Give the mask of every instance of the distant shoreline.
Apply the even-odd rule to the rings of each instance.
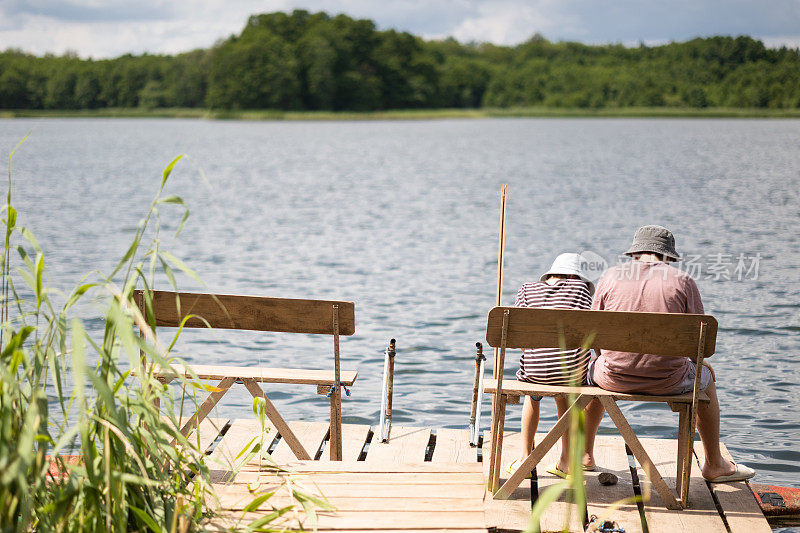
[[[23,118],[171,118],[221,120],[303,121],[308,120],[330,121],[341,120],[421,120],[495,118],[641,118],[800,118],[800,109],[724,108],[633,107],[592,109],[586,108],[520,107],[516,108],[439,109],[394,110],[378,111],[292,111],[270,110],[212,110],[197,108],[161,108],[153,109],[131,108],[108,108],[88,110],[0,110],[0,119]]]

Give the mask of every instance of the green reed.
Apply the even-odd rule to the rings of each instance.
[[[177,406],[169,388],[153,377],[153,367],[185,364],[169,352],[181,331],[164,347],[156,340],[148,321],[133,302],[132,293],[136,287],[152,288],[158,272],[176,289],[176,271],[200,280],[184,263],[161,247],[161,210],[178,217],[176,237],[186,224],[190,212],[181,197],[164,195],[164,188],[179,156],[164,169],[158,191],[122,259],[108,276],[96,273],[85,276],[68,295],[48,287],[46,260],[33,232],[21,225],[12,201],[11,159],[19,144],[9,156],[7,199],[2,211],[5,234],[2,256],[2,280],[0,310],[0,530],[5,532],[52,531],[139,531],[172,532],[196,529],[216,501],[197,433],[189,440],[179,432],[184,397]],[[75,306],[90,296],[104,302],[102,338],[96,339],[87,332]],[[210,390],[196,379],[179,377],[177,382],[183,392]],[[67,461],[62,454],[78,441],[80,461]],[[253,530],[270,529],[270,517],[241,526]]]
[[[585,412],[581,409],[572,409],[570,418],[569,439],[569,477],[550,486],[539,495],[532,509],[528,526],[525,533],[540,533],[540,521],[551,505],[565,494],[577,510],[586,508],[586,493],[584,481],[583,462],[586,441],[585,420]],[[569,531],[571,518],[569,513],[573,506],[568,506],[564,521],[563,531]],[[566,340],[562,330],[559,336],[560,351],[566,351]],[[594,335],[583,341],[581,349],[586,350],[590,349]],[[570,393],[567,404],[572,405],[577,399],[576,395]],[[581,385],[574,376],[571,386],[579,386]]]
[[[540,520],[548,512],[548,508],[563,496],[573,505],[568,505],[561,531],[568,532],[572,521],[570,514],[574,508],[579,513],[578,520],[583,520],[587,506],[586,483],[583,467],[583,461],[586,445],[585,411],[581,409],[573,409],[570,416],[569,439],[569,476],[564,480],[558,482],[546,488],[539,496],[532,509],[528,526],[524,533],[537,533],[541,531]],[[598,517],[598,523],[610,518],[615,510],[624,505],[634,503],[643,499],[640,495],[613,502],[607,507],[603,515]],[[581,350],[589,350],[596,334],[590,334],[582,343]],[[567,350],[565,336],[562,330],[559,341],[561,352]],[[569,394],[568,399],[568,405],[572,405],[577,399],[576,394]],[[574,379],[571,386],[578,387],[581,383]],[[645,495],[644,501],[649,500],[649,493]]]

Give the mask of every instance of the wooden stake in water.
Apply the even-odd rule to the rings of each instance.
[[[498,263],[496,306],[502,306],[503,273],[505,234],[506,208],[507,185],[503,184],[501,191],[501,216],[499,238]],[[492,406],[492,417],[491,430],[492,442],[496,441],[498,400],[500,395],[499,392],[493,395]],[[498,368],[499,356],[499,348],[494,348],[493,375],[494,380],[498,378],[498,372],[503,371]],[[489,468],[489,480],[494,479],[494,466],[496,462],[495,457],[496,450],[492,445]],[[490,488],[494,490],[495,486]]]

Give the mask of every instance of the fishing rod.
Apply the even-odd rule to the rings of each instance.
[[[498,263],[496,305],[498,307],[502,305],[503,276],[505,236],[507,185],[503,184],[501,191],[501,215],[498,250]],[[500,403],[499,394],[494,394],[492,401],[491,434],[493,438],[503,430],[499,415]],[[489,476],[490,480],[494,479],[495,470],[499,467],[499,458],[495,458],[496,452],[494,445],[490,453]],[[503,370],[499,368],[499,348],[494,348],[493,374],[493,378],[500,381],[502,377],[498,375]]]

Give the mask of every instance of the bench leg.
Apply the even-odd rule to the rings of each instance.
[[[174,378],[168,377],[164,377],[160,376],[156,378],[162,386],[170,383]],[[152,401],[156,411],[160,413],[160,409],[161,403],[160,396],[156,396],[156,398]]]
[[[608,396],[601,396],[600,400],[625,441],[633,453],[634,456],[644,470],[648,478],[661,498],[666,508],[672,510],[679,510],[683,508],[657,470],[651,459],[638,439],[613,398]]]
[[[495,499],[507,499],[522,482],[528,474],[532,471],[545,455],[569,428],[571,415],[575,409],[584,409],[593,398],[579,395],[544,438],[533,450],[506,482],[500,488],[495,495]]]
[[[680,496],[681,501],[684,507],[688,507],[688,496],[689,480],[691,472],[691,451],[689,445],[689,428],[691,409],[691,404],[683,404],[678,411],[679,415],[678,442],[677,462],[676,485],[676,491]]]
[[[490,459],[491,463],[491,473],[489,485],[490,491],[495,492],[500,485],[499,484],[502,459],[502,451],[505,415],[506,409],[506,395],[501,394],[497,397],[496,406],[497,412],[491,434],[492,442],[492,451]]]
[[[331,461],[342,461],[342,436],[341,413],[341,387],[334,387],[330,399],[330,437],[329,444]]]
[[[241,380],[250,393],[255,397],[263,399],[265,404],[265,412],[279,433],[286,441],[292,451],[299,460],[310,460],[311,458],[300,442],[297,437],[272,403],[267,397],[260,385],[253,378],[245,378]]]
[[[211,393],[200,406],[197,411],[183,426],[179,431],[186,437],[190,431],[199,426],[200,423],[227,392],[235,381],[235,379],[230,377],[224,377],[216,387],[218,390]]]

